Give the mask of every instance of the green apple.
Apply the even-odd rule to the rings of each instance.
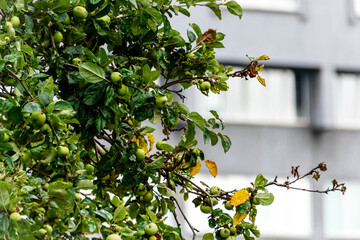
[[[61,43],[63,39],[63,35],[60,31],[56,31],[54,35],[54,40],[56,44],[57,44]]]
[[[157,106],[160,108],[165,108],[167,105],[168,98],[165,96],[159,95],[157,96],[155,101]]]
[[[154,236],[151,236],[147,239],[152,240],[157,240],[157,237],[153,235]]]
[[[22,155],[21,160],[26,162],[27,161],[31,159],[31,151],[27,150],[25,150]]]
[[[195,56],[196,55],[192,52],[188,53],[186,55],[187,58],[194,58]]]
[[[152,191],[149,191],[144,195],[143,200],[146,202],[151,202],[154,196],[154,195]]]
[[[136,192],[137,195],[141,197],[141,196],[145,196],[147,192],[147,189],[145,185],[141,184],[140,184],[137,189]]]
[[[41,128],[40,131],[44,133],[51,133],[52,130],[49,124],[45,123]]]
[[[15,29],[13,27],[9,27],[7,31],[9,36],[12,37],[14,37],[16,34]]]
[[[202,204],[201,204],[200,208],[201,212],[206,213],[207,214],[211,212],[211,206],[206,205]]]
[[[70,151],[69,150],[66,146],[58,146],[56,152],[57,156],[62,157],[64,157],[68,155]]]
[[[47,233],[46,229],[42,228],[38,230],[38,234],[41,236],[43,236]]]
[[[84,7],[80,6],[76,6],[73,10],[73,17],[78,20],[83,20],[87,18],[88,14],[87,10]]]
[[[8,142],[9,140],[9,135],[6,133],[0,133],[0,142]]]
[[[14,212],[10,214],[10,219],[16,222],[19,222],[21,220],[21,216],[18,212]]]
[[[79,193],[76,193],[75,195],[75,199],[78,201],[82,200],[82,199]]]
[[[145,151],[142,149],[137,149],[136,154],[136,159],[139,161],[143,161],[145,158]]]
[[[66,14],[66,18],[63,22],[63,24],[68,25],[72,24],[71,23],[71,20],[68,14]]]
[[[218,204],[218,202],[217,198],[213,197],[212,196],[211,200],[214,206]],[[205,201],[206,204],[210,205],[210,201],[209,198],[206,198]]]
[[[193,153],[198,157],[199,157],[201,152],[200,149],[196,148],[192,150],[192,154]]]
[[[117,225],[114,229],[116,229],[114,230],[118,232],[123,228]]]
[[[105,15],[99,18],[96,18],[96,20],[100,20],[106,22],[108,25],[110,23],[111,19],[108,15]]]
[[[230,210],[234,209],[233,208],[233,205],[230,204],[230,201],[226,201],[224,207],[225,205],[225,209]]]
[[[21,22],[20,24],[20,20],[17,16],[13,16],[10,21],[10,23],[11,23],[14,28],[15,26],[15,28],[20,26]]]
[[[53,229],[49,224],[45,224],[43,227],[47,232],[48,233],[51,235],[51,234],[53,230]]]
[[[126,96],[129,92],[129,90],[127,86],[123,84],[122,84],[120,88],[118,88],[117,93],[121,96]]]
[[[237,232],[237,231],[236,227],[232,226],[231,228],[230,226],[230,231],[231,235],[235,235]]]
[[[7,31],[8,31],[8,29],[13,27],[12,23],[7,21],[6,23],[5,21],[4,30]]]
[[[158,230],[158,228],[156,224],[155,223],[152,223],[148,224],[145,228],[145,232],[146,234],[151,236],[156,234]]]
[[[111,80],[114,84],[118,84],[120,83],[122,79],[122,75],[118,72],[112,72],[111,75]]]
[[[205,81],[201,83],[200,86],[200,90],[203,91],[208,91],[210,89],[211,85],[212,84],[208,81]]]
[[[220,236],[224,238],[226,238],[230,236],[230,230],[228,228],[224,228],[220,230]]]
[[[225,239],[227,240],[236,240],[236,237],[234,236],[230,236]]]
[[[109,235],[106,239],[107,240],[121,240],[121,237],[117,234],[113,234]]]
[[[143,236],[145,233],[145,231],[143,230],[139,230],[134,234],[137,236]]]
[[[221,189],[219,187],[215,186],[214,186],[210,188],[210,194],[215,195],[219,194],[221,191]]]
[[[73,58],[72,61],[73,65],[78,65],[83,61],[79,58]]]
[[[163,142],[165,141],[159,141],[156,143],[156,147],[158,150],[162,150],[162,146],[167,143]]]
[[[34,127],[41,128],[44,124],[46,121],[46,117],[45,113],[41,112],[35,112],[31,114],[30,120],[32,124]]]
[[[91,174],[93,173],[95,168],[93,168],[95,167],[90,164],[87,164],[85,165],[86,173],[90,175]]]

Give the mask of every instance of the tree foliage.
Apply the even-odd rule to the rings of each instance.
[[[257,78],[262,85],[266,83],[257,73],[263,69],[258,62],[269,58],[265,55],[249,61],[249,67],[233,73],[231,67],[225,67],[216,61],[214,49],[223,47],[224,34],[211,29],[203,31],[194,23],[190,25],[185,38],[171,26],[171,17],[180,14],[190,16],[189,8],[198,5],[208,7],[221,19],[221,5],[236,18],[241,18],[243,9],[234,1],[223,2],[188,0],[183,1],[151,0],[0,0],[1,17],[0,42],[0,161],[0,239],[87,239],[88,234],[97,234],[98,238],[117,239],[183,239],[180,225],[170,226],[164,222],[170,213],[178,219],[175,209],[179,207],[176,197],[182,196],[186,201],[191,193],[196,196],[192,203],[208,216],[209,225],[214,231],[204,235],[204,239],[233,239],[239,234],[250,240],[261,235],[254,224],[258,205],[270,205],[275,197],[265,189],[268,181],[260,174],[250,187],[234,191],[225,191],[217,187],[198,186],[191,180],[202,166],[207,166],[213,176],[217,175],[216,163],[205,159],[205,153],[197,147],[196,131],[202,131],[204,142],[212,145],[221,144],[226,153],[232,145],[229,137],[221,133],[225,125],[215,111],[211,111],[213,117],[205,120],[198,112],[192,112],[181,101],[184,97],[181,92],[191,87],[199,88],[199,94],[218,93],[228,90],[227,81],[230,77]],[[176,144],[167,144],[172,131],[184,131]],[[155,141],[153,134],[156,128],[160,126],[165,138]],[[188,222],[194,234],[196,229]],[[181,89],[174,91],[173,85]],[[174,95],[180,100],[174,102]]]

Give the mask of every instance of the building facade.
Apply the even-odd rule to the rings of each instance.
[[[356,203],[360,198],[360,177],[357,170],[360,166],[360,4],[358,0],[239,0],[244,10],[242,20],[238,21],[235,16],[223,11],[221,22],[208,8],[198,7],[194,10],[191,18],[180,16],[171,24],[181,32],[186,33],[186,29],[190,29],[188,23],[197,22],[203,31],[212,28],[226,35],[224,42],[225,48],[217,50],[217,59],[222,63],[239,69],[249,63],[245,55],[256,57],[266,53],[272,59],[265,63],[264,75],[267,83],[266,89],[253,79],[247,81],[240,79],[230,79],[230,91],[221,95],[212,95],[209,99],[190,92],[187,102],[193,110],[200,112],[205,116],[210,109],[217,110],[227,123],[225,133],[229,135],[233,144],[229,152],[224,154],[220,145],[213,149],[209,146],[204,146],[207,159],[216,161],[220,174],[215,180],[205,171],[200,172],[204,178],[219,186],[227,186],[226,190],[247,186],[260,173],[272,180],[276,176],[284,178],[290,175],[291,166],[300,166],[300,174],[325,161],[329,170],[322,174],[321,181],[315,182],[310,179],[298,184],[302,187],[320,189],[331,187],[331,180],[335,178],[339,181],[347,184],[348,190],[344,197],[339,193],[324,195],[290,191],[274,187],[268,188],[276,195],[273,206],[260,208],[257,223],[262,234],[261,239],[311,239],[315,240],[336,239],[360,239],[360,206]],[[188,213],[202,233],[206,233],[206,217],[196,214],[189,206]]]

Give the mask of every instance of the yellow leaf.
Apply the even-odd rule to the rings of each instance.
[[[247,190],[243,189],[241,190],[239,190],[235,192],[230,201],[230,204],[234,206],[237,206],[246,202],[249,198],[249,192]]]
[[[233,225],[237,225],[241,223],[245,218],[247,216],[247,212],[246,212],[239,214],[240,213],[236,213],[233,218]]]
[[[149,133],[147,133],[148,138],[149,142],[149,151],[147,152],[149,152],[153,149],[153,145],[155,141],[155,140],[154,136]]]
[[[255,59],[258,60],[269,60],[270,58],[270,57],[266,55],[263,55]]]
[[[265,79],[263,78],[259,75],[258,74],[257,78],[260,83],[264,86],[266,87]]]
[[[203,161],[205,162],[207,167],[208,167],[210,174],[215,178],[217,175],[217,164],[216,166],[215,162],[208,160]]]
[[[198,161],[195,167],[190,171],[190,175],[193,176],[195,176],[200,170],[201,166],[201,162],[199,161]]]

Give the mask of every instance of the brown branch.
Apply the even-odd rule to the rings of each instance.
[[[177,198],[171,197],[170,199],[175,202],[178,207],[178,208],[185,220],[189,226],[193,234],[193,238],[191,239],[195,240],[196,238],[196,232],[199,232],[199,230],[198,230],[191,225],[191,224],[184,213],[181,207],[180,206],[180,205],[176,199]]]
[[[98,140],[94,139],[98,146],[99,145],[105,152],[109,152],[108,151],[103,144],[101,144]]]
[[[66,66],[72,67],[78,69],[79,67],[77,65],[66,63],[63,64]]]
[[[6,67],[4,69],[9,72],[12,76],[14,76],[17,80],[22,86],[31,98],[34,99],[34,98],[27,88],[24,84],[22,80],[22,79],[19,78],[16,74]]]

